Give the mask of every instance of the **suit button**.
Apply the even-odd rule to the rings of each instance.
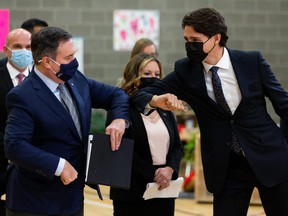
[[[230,148],[231,142],[227,142],[227,144],[226,142],[227,146],[229,146]]]
[[[234,120],[232,118],[230,121],[231,124],[234,124]]]

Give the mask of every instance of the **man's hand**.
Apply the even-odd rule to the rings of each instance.
[[[149,103],[150,106],[155,108],[158,107],[164,110],[175,111],[184,111],[185,109],[184,105],[186,104],[181,100],[177,100],[179,99],[174,95],[169,93],[166,94],[160,95],[154,95]]]
[[[64,185],[67,185],[74,181],[78,177],[78,173],[74,168],[69,162],[65,160],[65,164],[62,172],[60,178],[61,176],[61,179]]]
[[[110,125],[106,128],[105,133],[110,135],[110,137],[111,147],[112,151],[118,150],[119,149],[121,140],[123,135],[125,131],[125,120],[123,119],[116,119],[112,121]]]

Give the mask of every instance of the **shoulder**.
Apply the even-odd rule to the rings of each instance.
[[[262,56],[261,52],[257,50],[243,50],[231,49],[227,48],[228,52],[230,56],[241,57],[257,57]]]

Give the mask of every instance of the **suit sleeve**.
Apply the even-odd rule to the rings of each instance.
[[[102,108],[106,110],[107,112],[109,109],[109,117],[111,121],[118,118],[125,119],[129,121],[129,99],[127,94],[121,89],[110,85],[95,81],[96,80],[87,79],[90,87],[91,100],[93,109],[94,108]]]
[[[276,113],[288,124],[288,94],[283,88],[280,83],[276,78],[271,69],[269,64],[265,60],[260,52],[257,52],[258,66],[260,73],[263,89],[265,96],[267,96],[271,102]]]
[[[43,176],[47,178],[53,178],[54,174],[59,162],[59,157],[57,156],[42,150],[39,148],[31,144],[33,131],[35,130],[34,123],[32,118],[29,114],[28,107],[20,96],[16,94],[10,93],[7,97],[7,106],[9,113],[7,124],[5,132],[5,152],[8,159],[13,163],[18,166],[26,169]]]
[[[169,93],[176,95],[179,99],[183,100],[185,96],[187,93],[183,87],[184,80],[182,79],[185,79],[184,71],[185,64],[182,64],[182,60],[178,60],[175,64],[175,70],[154,85],[150,87],[143,88],[136,92],[131,98],[132,104],[138,111],[143,113],[146,105],[148,104],[154,95],[160,95],[164,94]]]

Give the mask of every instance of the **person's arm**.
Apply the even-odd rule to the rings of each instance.
[[[122,137],[125,131],[126,126],[129,125],[130,120],[129,115],[129,99],[126,93],[121,89],[110,85],[95,81],[96,80],[87,79],[90,87],[90,90],[92,105],[93,108],[102,108],[109,112],[109,116],[111,123],[105,128],[105,133],[110,135],[111,147],[113,151],[118,149],[120,145]]]

